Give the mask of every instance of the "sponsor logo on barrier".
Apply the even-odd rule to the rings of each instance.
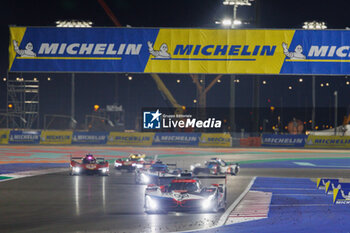
[[[155,133],[125,133],[115,132],[111,132],[108,138],[107,144],[114,145],[139,145],[148,146],[152,145],[154,134]]]
[[[304,147],[307,136],[305,135],[285,135],[267,134],[263,134],[262,137],[262,145],[265,146],[287,146],[300,147]]]
[[[230,147],[231,145],[231,137],[229,134],[225,134],[211,133],[213,134],[207,133],[202,133],[201,138],[200,136],[199,146],[211,146],[226,147]]]
[[[11,130],[9,136],[9,140],[7,141],[11,144],[38,144],[40,141],[40,137],[41,131],[21,131]]]
[[[72,143],[73,144],[106,144],[108,136],[108,132],[73,132]]]
[[[200,141],[200,133],[155,133],[154,139],[153,141],[153,145],[190,145],[194,146],[198,145],[199,139]]]
[[[0,144],[8,144],[10,130],[0,130]]]
[[[71,131],[42,131],[40,139],[40,144],[71,144],[72,140],[72,136],[73,132]]]
[[[307,139],[306,138],[306,142],[305,146],[308,147],[330,147],[345,148],[349,148],[350,146],[350,137],[348,136],[325,136],[309,135]]]

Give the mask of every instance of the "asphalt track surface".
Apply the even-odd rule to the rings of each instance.
[[[43,175],[13,180],[0,183],[0,232],[163,232],[184,231],[198,229],[205,229],[216,225],[222,213],[169,213],[165,215],[148,215],[143,212],[144,185],[134,185],[134,177],[132,173],[122,173],[112,169],[109,177],[91,176],[69,176],[67,172]],[[228,191],[228,204],[233,203],[239,195],[243,192],[254,176],[277,177],[299,177],[312,178],[325,177],[350,178],[350,172],[345,169],[289,168],[278,169],[262,168],[247,168],[242,170],[238,176],[230,176],[227,181]],[[182,157],[181,160],[172,158],[163,158],[168,162],[176,162],[186,168],[192,163],[201,162],[213,155],[207,155],[203,157]],[[248,159],[275,158],[282,157],[277,154],[273,155],[251,155],[237,155],[235,159],[239,160],[241,156]],[[229,155],[224,155],[223,158],[233,158]],[[322,156],[332,156],[325,152]],[[223,183],[223,180],[219,180],[214,183]],[[308,157],[316,156],[308,154]]]

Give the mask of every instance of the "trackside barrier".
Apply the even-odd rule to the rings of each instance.
[[[247,137],[249,138],[244,138],[240,139],[240,146],[245,147],[260,147],[261,145],[261,138],[259,137]]]
[[[129,133],[125,132],[94,132],[82,131],[60,130],[20,130],[0,129],[0,144],[32,144],[55,145],[74,145],[83,144],[87,145],[91,144],[125,146],[177,146],[210,147],[233,147],[231,146],[257,147],[261,147],[261,137],[254,137],[242,138],[234,137],[234,144],[233,142],[233,138],[230,133],[206,133],[164,132],[133,132]]]
[[[11,144],[38,144],[40,143],[40,139],[41,131],[35,130],[28,130],[24,131],[20,130],[11,130],[9,133],[8,143]]]
[[[226,133],[202,133],[198,145],[201,147],[231,147],[232,145],[232,139],[230,134]]]
[[[0,132],[0,144],[8,144],[9,139],[9,135],[10,131],[9,129],[1,129]]]
[[[155,134],[152,145],[159,146],[198,146],[201,135],[201,133],[155,133]]]
[[[53,130],[55,131],[47,130],[46,130],[41,132],[40,140],[40,144],[45,144],[64,145],[68,145],[72,143],[72,141],[73,131],[59,131]]]
[[[262,137],[262,146],[273,147],[304,147],[305,143],[306,138],[307,140],[307,135],[296,135],[288,134],[284,135],[276,134],[263,134]]]
[[[110,132],[108,138],[107,145],[111,145],[130,146],[151,146],[153,142],[153,140],[155,133],[134,133],[114,132]]]
[[[28,144],[59,145],[82,144],[116,145],[123,146],[179,146],[222,147],[232,147],[232,139],[230,133],[166,133],[161,132],[157,133],[151,132],[134,132],[130,133],[122,132],[95,132],[63,130],[18,130],[2,129],[0,132],[0,144]]]
[[[309,135],[306,140],[305,145],[306,148],[350,148],[350,136],[323,136],[313,135]]]

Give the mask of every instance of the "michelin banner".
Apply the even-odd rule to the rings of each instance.
[[[199,146],[202,147],[231,147],[232,141],[230,134],[220,133],[202,133],[202,134],[199,141]]]
[[[350,136],[323,136],[309,135],[306,141],[305,147],[308,148],[350,148]]]
[[[73,134],[72,140],[72,144],[106,144],[109,132],[82,132],[74,131]]]
[[[201,136],[201,133],[155,133],[155,134],[152,145],[159,146],[198,146],[199,140]]]
[[[107,145],[131,146],[151,146],[152,144],[155,133],[132,133],[114,132],[110,132],[107,143]]]
[[[121,28],[64,28],[42,27],[10,27],[9,60],[9,72],[125,72],[146,73],[186,73],[247,74],[295,74],[346,75],[350,73],[350,30],[251,30],[197,29]]]
[[[40,144],[63,144],[68,145],[72,143],[72,136],[73,132],[71,131],[42,131],[40,139]]]
[[[263,134],[261,139],[262,141],[262,146],[273,147],[304,147],[307,136],[305,135],[295,135],[289,134],[285,135],[273,134]]]
[[[10,130],[5,129],[1,129],[0,132],[0,144],[8,144],[9,138],[9,136]]]
[[[39,144],[40,140],[41,131],[32,130],[24,131],[11,130],[9,134],[8,144]]]

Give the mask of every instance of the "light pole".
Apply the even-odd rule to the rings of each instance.
[[[60,20],[56,21],[56,27],[69,28],[87,28],[92,27],[92,23],[93,24],[91,21],[75,20]],[[74,129],[77,123],[77,122],[75,119],[75,73],[72,73],[71,80],[71,128]]]
[[[312,30],[320,30],[327,29],[325,22],[313,21],[307,21],[309,22],[304,22],[304,24],[302,27],[303,29]],[[311,121],[312,127],[311,125],[312,129],[313,130],[315,126],[315,110],[316,106],[315,87],[315,77],[313,74],[312,79],[312,123]]]
[[[233,16],[232,21],[228,19],[222,21],[223,26],[228,26],[230,25],[232,29],[237,25],[239,25],[243,23],[241,21],[237,19],[237,8],[240,6],[251,6],[251,2],[255,0],[224,0],[223,5],[233,6]],[[236,76],[233,74],[231,74],[230,79],[230,127],[232,132],[236,130],[235,117],[235,88]]]
[[[234,28],[236,24],[237,25],[241,25],[242,23],[242,21],[237,19],[237,8],[240,6],[251,6],[251,2],[255,0],[224,0],[223,3],[223,5],[233,6],[233,15],[232,22],[230,19],[226,19],[221,21],[215,22],[218,24],[222,24],[225,26],[231,26],[231,28]]]

